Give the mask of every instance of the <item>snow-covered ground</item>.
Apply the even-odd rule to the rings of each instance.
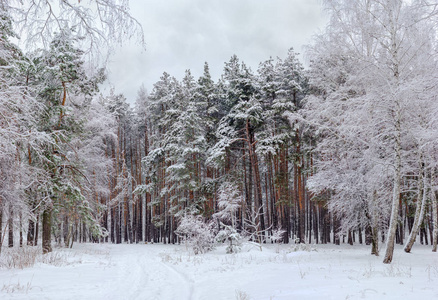
[[[430,246],[415,245],[412,254],[405,254],[400,246],[396,249],[395,258],[391,265],[383,265],[382,258],[369,255],[370,247],[357,245],[353,246],[315,245],[311,251],[297,251],[290,245],[264,247],[263,251],[247,246],[239,254],[225,254],[225,247],[220,247],[212,252],[201,255],[190,254],[183,245],[165,245],[149,244],[121,245],[75,244],[73,249],[55,249],[54,254],[45,258],[45,262],[39,262],[33,267],[22,269],[0,269],[0,299],[166,299],[325,299],[414,299],[419,300],[438,299],[438,253],[432,253]]]

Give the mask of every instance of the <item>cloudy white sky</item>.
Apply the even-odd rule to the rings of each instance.
[[[217,80],[223,71],[224,62],[228,61],[234,53],[255,71],[259,63],[271,57],[284,57],[291,46],[299,53],[303,52],[302,46],[309,43],[313,34],[324,27],[326,21],[321,6],[321,0],[130,0],[131,13],[143,26],[145,34],[146,52],[134,43],[127,43],[118,49],[109,66],[109,80],[117,93],[123,93],[130,103],[134,102],[141,83],[151,92],[154,83],[158,81],[164,71],[179,79],[183,77],[185,70],[190,69],[196,78],[202,75],[204,62],[208,62],[213,79]]]

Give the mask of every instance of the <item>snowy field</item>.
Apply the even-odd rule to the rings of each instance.
[[[32,267],[21,269],[6,269],[4,260],[7,249],[3,248],[3,265],[0,271],[0,299],[167,299],[325,299],[438,299],[438,253],[432,253],[430,246],[415,245],[412,254],[405,254],[400,246],[396,249],[394,262],[390,265],[384,265],[381,257],[375,257],[368,254],[370,250],[368,246],[352,246],[316,245],[309,249],[297,251],[290,245],[275,246],[271,245],[260,250],[246,245],[239,254],[226,254],[224,246],[204,255],[194,255],[188,252],[183,245],[163,245],[151,244],[121,245],[75,244],[73,249],[55,249],[53,253],[46,256]]]

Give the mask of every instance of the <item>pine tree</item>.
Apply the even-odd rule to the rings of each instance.
[[[83,121],[80,117],[81,110],[86,108],[92,95],[96,90],[97,81],[93,79],[88,79],[83,68],[82,51],[75,47],[69,30],[65,30],[56,36],[50,45],[50,49],[42,52],[34,59],[36,67],[37,76],[34,83],[35,88],[38,92],[38,98],[43,102],[44,111],[39,120],[39,129],[47,134],[51,139],[44,147],[42,154],[35,157],[34,163],[44,171],[44,182],[39,184],[42,203],[43,253],[51,252],[52,221],[60,223],[62,213],[75,215],[83,221],[88,223],[93,222],[90,212],[90,208],[80,188],[79,182],[84,175],[76,155],[71,150],[75,148],[73,144],[76,138],[83,134]]]
[[[27,149],[35,149],[40,150],[39,144],[48,139],[36,129],[37,120],[36,115],[41,111],[41,107],[36,100],[28,86],[27,74],[26,70],[32,63],[10,39],[18,37],[12,28],[13,22],[8,10],[1,6],[0,11],[0,127],[0,171],[2,175],[0,182],[0,220],[8,218],[9,234],[9,246],[13,246],[14,216],[21,215],[22,210],[27,214],[25,188],[31,185],[34,179],[35,172],[28,166],[25,156]],[[4,235],[0,234],[0,245],[2,244]],[[6,232],[2,230],[0,221],[0,231]],[[5,212],[5,218],[2,217]]]
[[[290,49],[285,60],[278,59],[276,63],[271,59],[259,65],[259,83],[262,93],[261,99],[263,107],[263,115],[264,125],[259,134],[260,141],[258,150],[263,156],[266,162],[270,179],[270,205],[272,225],[276,228],[281,227],[286,228],[286,243],[291,232],[290,219],[290,210],[292,203],[290,197],[289,180],[293,179],[295,183],[294,189],[299,209],[296,215],[299,226],[297,233],[301,242],[305,242],[304,237],[305,212],[304,207],[305,189],[303,168],[305,160],[303,153],[304,147],[302,140],[303,133],[302,122],[298,122],[296,117],[302,106],[302,101],[304,94],[305,79],[303,73],[303,68],[297,59],[294,50]],[[289,161],[294,157],[294,176],[289,176]],[[276,215],[284,216],[278,221]]]
[[[259,161],[257,153],[257,146],[256,133],[263,123],[262,116],[262,108],[259,98],[259,93],[254,76],[246,65],[240,63],[238,58],[234,55],[229,62],[225,64],[224,75],[226,98],[224,105],[226,109],[227,113],[220,121],[217,131],[218,142],[210,149],[209,161],[217,166],[225,164],[225,172],[237,176],[243,176],[245,188],[245,205],[249,211],[253,216],[255,211],[260,211],[260,224],[262,233],[265,229],[265,204],[263,200]],[[240,169],[229,167],[237,161],[241,161],[241,165]]]

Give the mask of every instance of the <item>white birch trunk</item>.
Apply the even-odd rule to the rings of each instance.
[[[400,174],[400,172],[395,171],[396,174],[394,180],[394,185],[392,199],[392,203],[390,223],[387,236],[386,249],[384,260],[383,262],[386,264],[391,263],[392,261],[394,249],[396,231],[398,220],[399,203],[400,187],[400,179],[397,173]]]
[[[401,188],[401,138],[401,130],[400,117],[398,116],[396,120],[395,128],[397,136],[396,137],[395,146],[396,156],[395,160],[394,181],[392,200],[391,215],[390,222],[388,230],[385,256],[383,262],[383,263],[388,264],[392,262],[396,232],[397,224],[398,222],[399,204]]]
[[[375,190],[373,193],[372,199],[373,203],[372,212],[371,226],[372,246],[371,254],[377,256],[379,256],[379,247],[378,226],[378,221],[377,200],[377,195]]]
[[[402,149],[401,144],[402,139],[401,134],[401,104],[398,93],[399,81],[399,67],[398,50],[399,42],[397,38],[397,34],[398,28],[397,29],[398,18],[401,6],[401,3],[394,6],[395,7],[389,6],[388,15],[390,19],[388,29],[389,27],[390,41],[391,42],[390,53],[391,57],[392,55],[393,75],[394,82],[392,87],[396,88],[393,101],[395,106],[394,109],[395,113],[394,122],[395,147],[394,182],[392,200],[391,214],[387,237],[386,251],[383,263],[388,264],[392,262],[396,232],[398,220],[399,204],[401,188],[401,170],[402,166],[401,161],[401,153]]]
[[[421,169],[420,176],[419,180],[420,180],[418,195],[417,200],[416,211],[413,226],[409,237],[404,249],[405,252],[410,253],[412,247],[415,242],[421,223],[424,217],[424,213],[426,200],[427,196],[426,189],[426,176],[424,176],[423,166]]]

